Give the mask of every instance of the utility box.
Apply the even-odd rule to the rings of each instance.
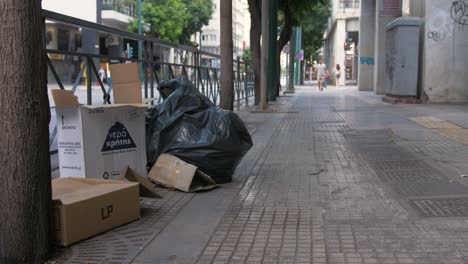
[[[401,17],[394,20],[386,25],[386,61],[384,86],[386,95],[400,97],[416,97],[418,93],[419,51],[420,45],[420,31],[422,23],[421,19],[417,17]]]

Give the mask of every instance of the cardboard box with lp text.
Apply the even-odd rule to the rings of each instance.
[[[112,105],[81,105],[70,90],[51,90],[56,106],[60,177],[80,177],[106,179],[114,179],[118,178],[122,170],[129,166],[142,176],[147,176],[146,166],[145,123],[145,111],[147,106],[142,104]]]
[[[140,218],[139,191],[139,184],[130,182],[110,180],[75,178],[60,178],[52,181],[52,190],[54,210],[55,241],[64,247],[116,227]]]

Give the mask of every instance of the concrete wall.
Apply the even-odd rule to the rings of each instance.
[[[341,76],[339,85],[345,85],[345,75],[346,71],[345,64],[345,56],[346,56],[344,48],[344,43],[346,39],[346,20],[340,19],[336,21],[334,41],[334,61],[327,65],[332,76],[335,68],[336,64],[340,64],[341,68]]]
[[[324,47],[323,62],[327,65],[328,69],[335,61],[335,54],[334,56],[335,50],[335,27],[333,27],[333,30],[328,33],[325,43]]]
[[[341,72],[340,85],[345,85],[345,75],[346,71],[345,66],[345,55],[344,44],[346,37],[346,20],[342,19],[337,19],[331,31],[327,34],[327,38],[324,47],[325,48],[324,55],[324,62],[327,66],[328,70],[332,76],[336,66],[336,64],[340,64]],[[336,84],[334,77],[329,82],[329,84]]]
[[[346,31],[349,32],[359,32],[360,27],[359,20],[360,19],[356,19],[352,18],[354,19],[348,19],[346,22]]]
[[[468,16],[468,1],[465,0],[465,9],[464,11],[452,5],[457,4],[461,5],[461,1],[452,1],[426,0],[425,50],[424,55],[424,92],[430,102],[468,102],[468,76],[467,72],[468,66],[468,22],[466,22],[466,16]]]
[[[373,81],[374,73],[374,51],[375,39],[374,41],[375,33],[375,15],[376,7],[375,0],[361,0],[361,11],[359,37],[359,53],[358,88],[361,91],[372,91],[374,85]]]

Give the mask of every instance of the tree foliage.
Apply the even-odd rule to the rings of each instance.
[[[303,31],[303,46],[304,52],[306,57],[315,56],[316,52],[322,46],[323,42],[323,33],[326,29],[329,13],[329,9],[326,3],[319,2],[313,6],[309,15],[304,18],[301,24]]]
[[[281,29],[277,43],[277,64],[280,65],[280,55],[283,48],[291,38],[293,26],[300,26],[307,27],[308,31],[303,30],[303,39],[308,39],[310,34],[314,38],[319,37],[321,40],[322,32],[318,32],[318,27],[311,26],[316,23],[321,24],[321,18],[317,19],[315,15],[320,11],[317,6],[327,6],[328,0],[279,0],[278,23]],[[278,67],[277,76],[277,95],[279,95],[280,79],[280,75],[281,67]],[[311,25],[304,25],[306,21],[309,21]],[[328,12],[320,15],[328,16]],[[304,38],[305,34],[308,36]]]
[[[144,23],[150,24],[150,31],[145,33],[151,36],[175,43],[179,43],[188,45],[192,44],[190,41],[190,37],[195,33],[200,31],[203,26],[208,24],[212,14],[212,5],[211,0],[146,0],[142,2],[142,19]],[[138,19],[133,19],[129,25],[129,31],[136,32],[138,31]]]
[[[250,48],[245,48],[247,49],[244,49],[242,57],[242,61],[246,63],[247,64],[251,64],[252,62],[252,53]]]
[[[282,31],[280,34],[280,40],[283,31],[290,31],[291,27],[294,26],[302,26],[303,32],[303,37],[306,36],[313,35],[313,39],[321,39],[326,25],[329,14],[328,7],[328,0],[279,0],[279,8],[278,21]],[[287,40],[286,43],[280,41],[279,45],[284,45],[290,40],[290,32],[285,36]],[[315,44],[317,42],[313,41],[311,43]]]
[[[186,10],[189,15],[186,21],[186,25],[183,29],[182,33],[179,38],[179,43],[186,44],[190,44],[190,37],[195,33],[200,31],[204,25],[208,25],[210,19],[211,19],[213,11],[212,2],[211,0],[182,0],[186,6]]]

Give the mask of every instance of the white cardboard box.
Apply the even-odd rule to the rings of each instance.
[[[142,104],[115,105],[81,105],[71,91],[65,90],[51,90],[56,106],[60,177],[75,177],[107,179],[116,179],[128,165],[143,177],[147,175],[146,167],[147,163],[145,139],[145,110],[147,106]]]

